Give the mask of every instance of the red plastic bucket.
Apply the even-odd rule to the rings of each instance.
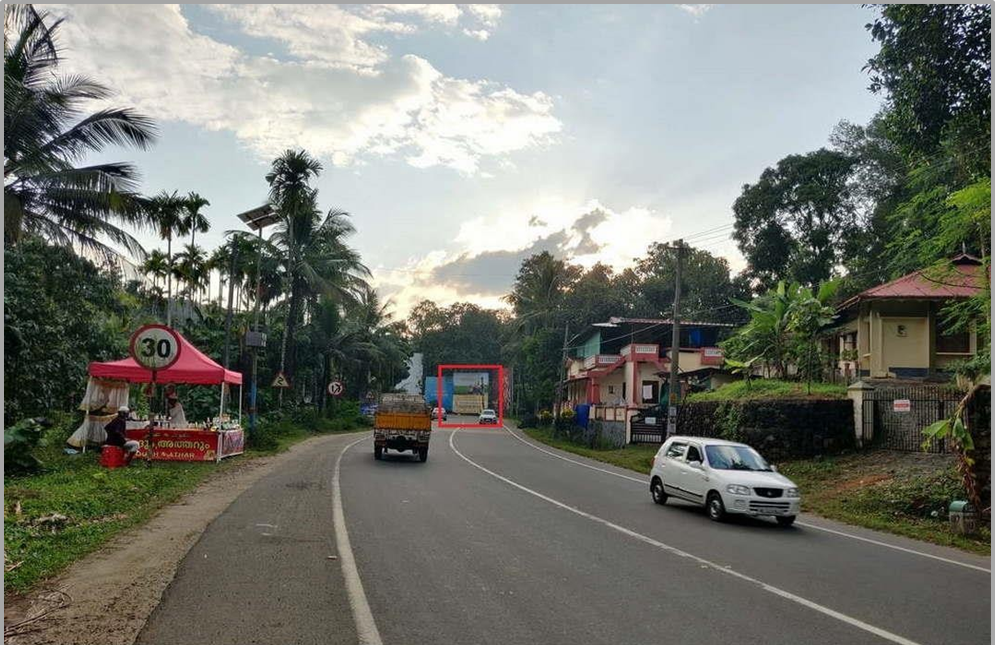
[[[109,445],[105,445],[102,449],[100,457],[100,465],[107,468],[116,468],[125,466],[124,451],[121,447]]]

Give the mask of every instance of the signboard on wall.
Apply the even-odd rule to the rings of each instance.
[[[455,394],[486,394],[489,390],[489,372],[453,372],[453,385]]]
[[[893,401],[893,412],[907,413],[911,411],[911,401],[908,399],[897,399]]]

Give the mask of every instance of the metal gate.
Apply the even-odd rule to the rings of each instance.
[[[900,388],[884,388],[873,391],[872,396],[863,401],[863,420],[862,437],[866,446],[869,441],[875,446],[888,449],[913,452],[922,451],[925,438],[923,430],[930,425],[953,414],[963,394],[952,387],[923,385]],[[929,452],[938,453],[949,452],[949,447],[946,439],[932,441]]]

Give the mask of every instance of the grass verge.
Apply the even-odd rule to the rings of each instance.
[[[795,460],[778,463],[778,470],[793,480],[801,488],[803,510],[845,523],[891,533],[984,555],[991,554],[991,528],[984,527],[975,536],[962,536],[949,531],[946,510],[951,500],[964,498],[963,491],[949,456],[879,450],[873,450],[828,458]],[[607,450],[591,449],[554,436],[547,429],[522,429],[529,436],[552,447],[648,475],[658,445],[633,445]]]
[[[72,455],[61,453],[63,437],[45,451],[46,471],[39,474],[4,478],[4,508],[5,592],[24,593],[43,580],[52,577],[79,559],[96,550],[121,531],[145,522],[161,508],[175,501],[212,474],[236,467],[242,460],[282,452],[294,444],[317,434],[298,424],[283,422],[279,433],[272,433],[264,449],[249,449],[244,456],[224,460],[220,463],[154,462],[150,468],[136,461],[128,468],[107,470],[98,464],[99,454],[95,451]],[[353,427],[335,432],[353,432],[367,428]]]
[[[805,383],[801,382],[766,379],[738,380],[722,386],[712,391],[693,393],[688,396],[688,401],[707,401],[744,400],[770,398],[846,398],[846,386],[842,385],[821,383],[812,383],[810,387]]]
[[[628,445],[621,448],[604,450],[589,448],[561,438],[554,437],[550,429],[521,429],[529,436],[543,443],[562,450],[645,474],[649,474],[652,464],[652,460],[658,449],[656,445]]]

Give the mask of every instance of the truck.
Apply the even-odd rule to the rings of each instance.
[[[479,415],[481,411],[487,407],[487,399],[486,395],[480,394],[453,394],[452,413],[466,415]]]
[[[374,415],[374,459],[381,460],[386,449],[402,452],[409,451],[417,456],[421,462],[427,461],[432,424],[431,409],[422,396],[409,394],[382,394]]]

